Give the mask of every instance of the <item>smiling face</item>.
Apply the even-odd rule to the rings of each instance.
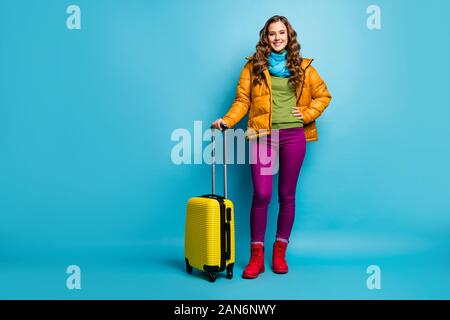
[[[286,26],[280,21],[276,21],[278,22],[271,23],[268,28],[268,40],[272,49],[273,50],[277,52],[284,50],[288,43],[288,35]]]

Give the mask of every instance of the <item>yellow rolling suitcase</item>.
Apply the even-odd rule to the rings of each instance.
[[[185,232],[185,255],[186,271],[190,274],[194,268],[207,272],[211,282],[215,281],[217,272],[221,272],[225,270],[228,279],[233,278],[233,269],[235,260],[234,221],[234,207],[232,202],[227,197],[226,154],[226,136],[224,131],[223,149],[224,163],[224,197],[215,194],[215,167],[214,128],[212,128],[212,194],[189,198],[188,203],[187,202]]]

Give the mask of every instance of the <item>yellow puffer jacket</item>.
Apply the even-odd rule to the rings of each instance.
[[[247,57],[248,61],[243,68],[237,88],[235,100],[229,110],[223,118],[229,128],[233,127],[249,112],[246,135],[247,139],[253,139],[259,136],[270,134],[272,115],[272,89],[271,79],[268,69],[264,70],[265,79],[259,84],[253,87],[253,64],[250,57]],[[331,100],[331,96],[325,83],[316,70],[311,64],[313,59],[303,57],[301,66],[305,72],[305,80],[296,87],[297,106],[304,119],[304,130],[307,141],[318,141],[318,135],[315,121],[322,113],[329,104]]]

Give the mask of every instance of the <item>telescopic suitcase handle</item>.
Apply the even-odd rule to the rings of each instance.
[[[229,128],[224,124],[223,123],[220,125],[223,130],[224,134],[223,137],[223,153],[224,175],[224,197],[226,200],[227,196],[227,179],[226,158],[226,136],[225,131]],[[215,140],[215,131],[214,133],[215,127],[211,125],[212,133],[212,149],[211,153],[212,157],[212,193],[214,196],[215,192]]]

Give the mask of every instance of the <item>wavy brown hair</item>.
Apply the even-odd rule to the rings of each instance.
[[[281,21],[286,27],[288,35],[288,43],[285,49],[287,50],[286,61],[286,66],[289,70],[291,74],[289,81],[289,83],[295,87],[303,80],[304,72],[301,66],[302,58],[300,54],[301,46],[297,40],[297,34],[289,22],[287,18],[283,16],[275,15],[268,19],[264,26],[260,31],[260,39],[256,46],[256,52],[249,59],[253,61],[254,85],[260,83],[263,77],[263,70],[269,67],[268,57],[272,50],[271,46],[268,39],[268,31],[269,25],[275,22]]]

